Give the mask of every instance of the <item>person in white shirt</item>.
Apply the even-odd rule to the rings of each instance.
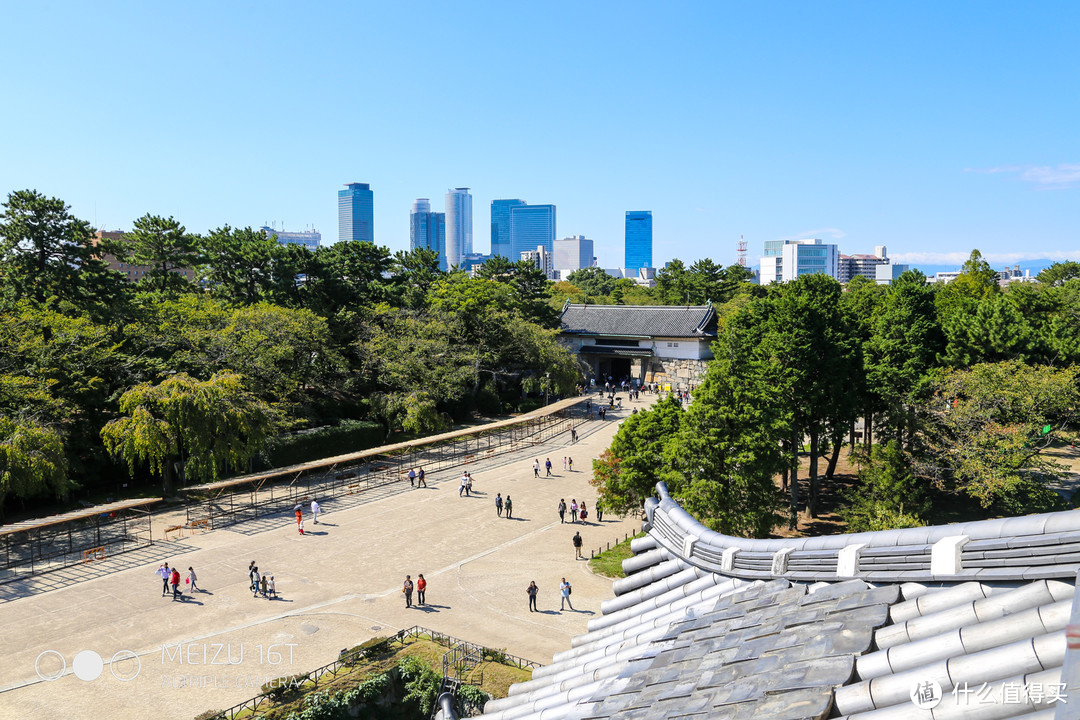
[[[318,524],[318,514],[321,508],[317,501],[318,500],[313,499],[311,503],[311,510],[313,517],[313,524]]]

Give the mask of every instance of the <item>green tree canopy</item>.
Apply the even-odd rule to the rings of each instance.
[[[172,217],[167,218],[148,214],[134,221],[132,232],[125,234],[123,241],[110,245],[118,259],[151,267],[139,284],[153,291],[162,292],[170,295],[190,288],[191,284],[181,272],[188,270],[193,271],[201,261],[198,238],[188,233],[182,225]]]
[[[598,267],[592,266],[574,271],[567,276],[567,280],[589,296],[596,297],[609,295],[614,290],[616,279]]]
[[[17,420],[0,415],[0,509],[4,499],[9,496],[25,499],[50,494],[60,497],[75,486],[68,475],[62,434],[56,429],[44,426],[29,420]]]

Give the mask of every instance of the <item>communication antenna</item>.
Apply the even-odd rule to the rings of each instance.
[[[740,239],[737,243],[737,261],[739,266],[746,267],[747,263],[747,244],[742,235],[740,235]]]

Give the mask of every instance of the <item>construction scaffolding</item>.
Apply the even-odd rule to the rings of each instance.
[[[79,564],[93,562],[107,557],[152,544],[151,514],[148,506],[160,502],[161,498],[129,500],[91,507],[55,516],[15,523],[0,527],[0,584]]]
[[[579,420],[574,417],[574,408],[588,398],[574,397],[517,418],[344,455],[183,489],[187,499],[187,527],[214,528],[286,512],[317,498],[320,503],[335,498],[360,493],[406,480],[410,468],[423,468],[427,474],[453,467],[465,467],[472,463],[537,445],[571,429]]]

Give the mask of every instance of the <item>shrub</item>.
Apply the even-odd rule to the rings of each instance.
[[[296,675],[284,676],[275,678],[262,685],[260,689],[261,693],[268,695],[275,701],[279,700],[289,693],[295,691],[305,682],[309,679],[307,674],[294,674]]]

